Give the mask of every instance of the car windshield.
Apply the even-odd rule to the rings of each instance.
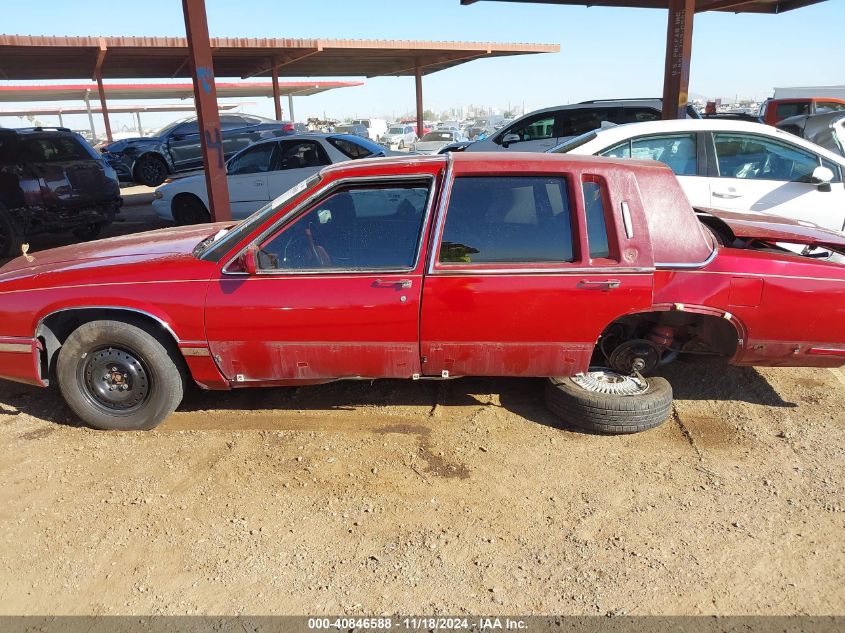
[[[404,128],[402,127],[390,127],[388,131],[389,134],[403,134],[404,132]]]
[[[307,190],[313,189],[321,180],[322,176],[317,173],[293,186],[268,204],[233,226],[221,230],[200,242],[194,249],[193,255],[198,258],[214,258],[215,255],[222,256],[226,250],[263,223],[294,197]]]
[[[421,141],[449,141],[453,140],[451,132],[445,131],[437,131],[433,132],[430,132],[422,137]]]
[[[567,153],[589,142],[597,137],[597,132],[593,130],[570,139],[548,150],[549,153]]]

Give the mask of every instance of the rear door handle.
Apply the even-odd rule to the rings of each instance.
[[[742,196],[741,194],[737,194],[724,192],[713,192],[713,196],[718,198],[729,199],[734,199]]]
[[[407,289],[412,287],[412,280],[408,279],[392,280],[388,280],[376,279],[373,283],[373,287],[389,287]]]
[[[621,286],[621,282],[619,280],[612,279],[608,280],[581,280],[578,285],[579,287],[588,289],[605,290],[617,289]]]

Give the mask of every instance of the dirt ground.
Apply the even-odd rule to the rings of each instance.
[[[55,389],[43,390],[0,381],[0,594],[0,614],[432,614],[436,613],[685,614],[844,614],[845,592],[845,370],[752,369],[678,362],[665,369],[677,396],[673,417],[664,426],[635,436],[607,437],[575,432],[545,410],[540,380],[468,379],[440,382],[345,382],[316,387],[189,394],[180,409],[153,432],[101,432],[79,427]],[[157,225],[148,206],[126,209],[110,235]],[[33,250],[62,242],[59,238],[33,240]]]
[[[440,382],[345,382],[316,387],[189,394],[181,408],[153,432],[99,432],[77,426],[56,392],[2,382],[0,386],[0,477],[0,611],[4,614],[262,614],[558,613],[571,614],[842,614],[845,601],[845,373],[837,370],[747,369],[679,362],[666,369],[677,393],[674,417],[657,429],[633,436],[607,437],[574,432],[543,407],[541,380],[468,379]]]

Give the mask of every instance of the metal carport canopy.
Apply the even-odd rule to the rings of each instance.
[[[826,0],[496,0],[529,4],[550,4],[601,7],[668,9],[667,41],[663,96],[663,118],[684,118],[687,103],[692,39],[694,13],[713,11],[739,13],[776,14],[820,3]],[[462,5],[470,5],[482,0],[460,0]]]
[[[475,42],[327,39],[259,38],[210,38],[215,77],[248,77],[271,76],[274,67],[280,75],[302,77],[333,76],[414,76],[418,68],[422,74],[434,73],[478,58],[558,52],[560,45]],[[0,79],[13,80],[91,78],[101,55],[100,70],[103,78],[162,78],[191,77],[187,39],[177,37],[78,37],[23,35],[0,35]]]
[[[478,42],[277,38],[210,38],[204,0],[181,0],[187,37],[131,37],[0,35],[0,79],[11,80],[68,79],[91,78],[96,80],[108,139],[112,138],[108,116],[103,79],[166,78],[189,77],[193,80],[212,219],[230,218],[226,177],[222,157],[215,77],[271,77],[277,118],[281,118],[279,76],[308,77],[353,76],[415,76],[418,135],[422,133],[422,76],[480,58],[559,52],[560,45]],[[209,160],[213,150],[215,161]]]

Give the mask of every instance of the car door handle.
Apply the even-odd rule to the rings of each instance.
[[[713,192],[713,196],[718,198],[729,199],[734,199],[742,196],[741,194],[737,194],[724,192]]]
[[[373,283],[373,287],[387,287],[407,289],[412,287],[412,280],[408,279],[394,280],[388,280],[376,279]]]
[[[603,290],[617,289],[621,286],[621,282],[619,280],[612,279],[608,280],[581,280],[578,285],[579,287],[588,289]]]
[[[254,186],[259,187],[263,186],[264,182],[260,180],[257,180],[253,182],[253,184]]]

